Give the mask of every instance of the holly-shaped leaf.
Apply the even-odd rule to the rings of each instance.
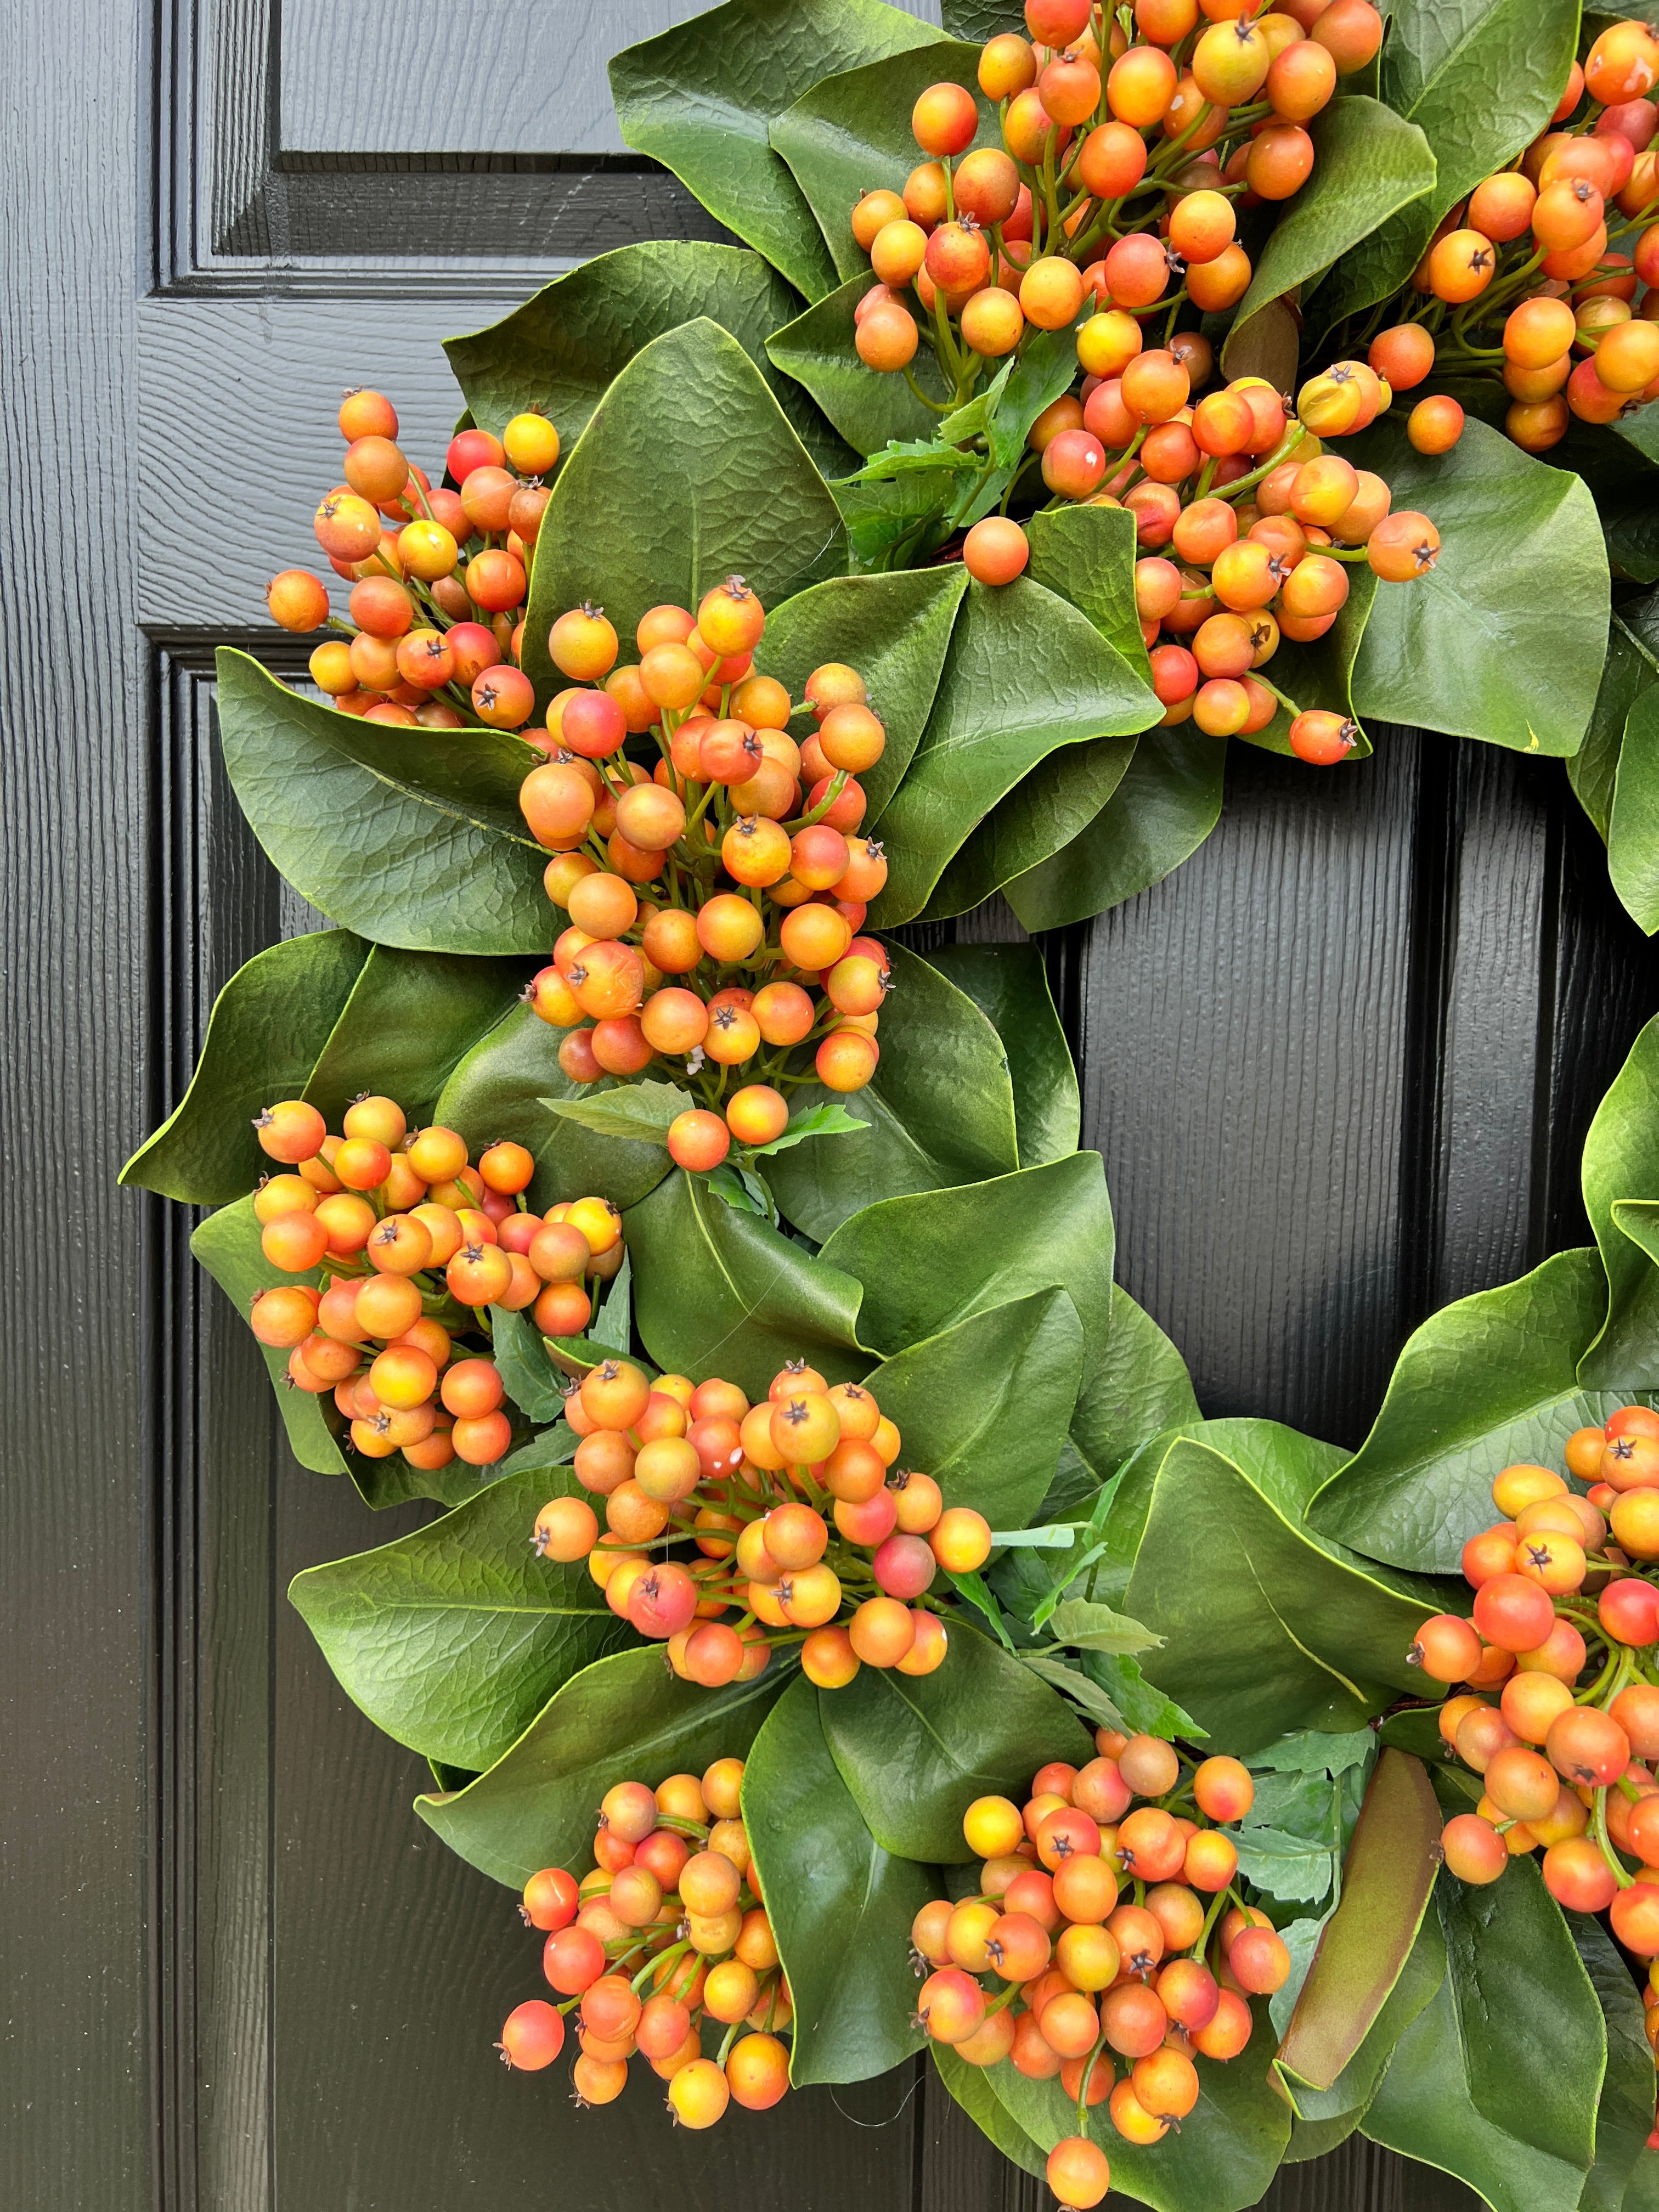
[[[979,1796],[1003,1793],[1023,1803],[1033,1773],[1054,1758],[1085,1763],[1092,1751],[1087,1732],[1054,1690],[958,1617],[951,1620],[946,1659],[929,1675],[911,1678],[895,1669],[863,1668],[844,1689],[823,1692],[820,1703],[823,1732],[841,1776],[874,1838],[888,1851],[940,1865],[966,1864],[975,1856],[963,1838],[962,1820],[968,1806]]]
[[[636,1321],[641,1340],[652,1358],[700,1381],[715,1374],[738,1383],[754,1401],[763,1399],[773,1377],[788,1359],[806,1359],[832,1382],[859,1379],[872,1364],[857,1336],[860,1289],[856,1280],[757,1218],[711,1195],[706,1178],[677,1169],[624,1216],[624,1234],[637,1274]]]
[[[906,1968],[909,1929],[915,1914],[934,1892],[934,1870],[885,1850],[870,1832],[830,1753],[820,1720],[822,1694],[801,1677],[779,1699],[750,1751],[743,1781],[742,1809],[759,1883],[795,2008],[790,2077],[794,2085],[863,2080],[900,2063],[927,2040],[914,2018],[914,1988]]]
[[[540,878],[547,855],[529,836],[516,801],[522,780],[541,757],[519,738],[500,731],[388,728],[316,703],[290,690],[246,654],[222,647],[217,655],[217,708],[226,768],[240,805],[265,853],[294,889],[336,922],[379,943],[434,951],[492,955],[537,952],[549,941],[548,903]]]
[[[744,1756],[789,1678],[776,1662],[758,1678],[712,1690],[678,1679],[665,1667],[660,1645],[615,1652],[570,1677],[500,1759],[459,1793],[422,1796],[416,1800],[416,1813],[458,1855],[498,1881],[520,1889],[535,1870],[556,1864],[580,1871],[590,1863],[598,1808],[607,1789],[630,1778],[654,1787],[672,1772],[702,1771],[718,1757]]]
[[[853,465],[853,456],[809,399],[773,368],[765,353],[768,337],[799,312],[800,296],[761,256],[741,248],[696,240],[649,240],[600,254],[562,275],[494,325],[446,341],[445,350],[476,424],[499,437],[508,419],[530,410],[544,412],[559,430],[563,454],[570,452],[607,387],[645,345],[670,330],[703,316],[720,325],[744,348],[821,470],[835,475]]]
[[[264,1107],[279,1099],[301,1096],[371,948],[348,931],[327,931],[291,939],[256,955],[228,980],[214,1002],[200,1057],[182,1102],[122,1168],[119,1181],[198,1205],[225,1205],[246,1194],[275,1165],[259,1148],[252,1120]]]
[[[768,608],[846,567],[846,546],[836,501],[759,372],[738,341],[707,318],[671,330],[642,348],[605,392],[560,472],[541,526],[526,620],[523,665],[544,700],[565,682],[548,658],[547,633],[558,615],[586,601],[603,605],[630,660],[637,621],[651,606],[668,601],[696,608],[702,594],[731,574],[742,574]]]
[[[834,282],[833,263],[805,201],[769,139],[773,121],[823,78],[910,48],[938,43],[939,34],[921,21],[876,0],[731,0],[616,55],[609,68],[622,137],[629,146],[664,163],[717,219],[764,255],[807,298],[818,298]]]
[[[580,1668],[632,1638],[626,1625],[611,1611],[582,1562],[569,1567],[536,1556],[529,1540],[538,1510],[551,1497],[586,1495],[568,1469],[506,1475],[444,1518],[389,1545],[302,1572],[289,1593],[346,1692],[386,1735],[428,1758],[478,1773],[506,1753],[557,1689]]]

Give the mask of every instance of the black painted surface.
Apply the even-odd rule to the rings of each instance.
[[[701,2212],[727,2202],[906,2212],[1033,2212],[1043,2192],[1004,2164],[919,2070],[675,2139],[643,2081],[617,2108],[578,2120],[553,2081],[508,2079],[487,2051],[501,2012],[537,1986],[536,1957],[502,1893],[443,1853],[408,1809],[422,1772],[347,1703],[283,1595],[298,1567],[383,1540],[402,1525],[288,1462],[247,1335],[188,1258],[184,1212],[112,1185],[118,1161],[181,1091],[215,988],[251,951],[308,921],[252,847],[216,766],[208,699],[211,642],[258,624],[264,575],[306,553],[305,509],[339,383],[384,382],[433,439],[451,407],[437,339],[487,319],[562,264],[630,236],[708,234],[707,220],[672,179],[615,155],[591,112],[557,145],[527,95],[492,96],[490,25],[528,23],[522,76],[551,83],[576,24],[582,56],[656,27],[680,0],[597,9],[452,6],[441,54],[398,52],[415,19],[378,1],[352,9],[351,40],[396,58],[343,93],[330,74],[326,10],[275,18],[269,0],[160,0],[135,10],[31,12],[14,39],[15,131],[3,156],[6,622],[4,1123],[15,1207],[7,1281],[3,1713],[9,1812],[0,1828],[0,2203],[26,2212],[445,2212],[453,2204],[618,2208],[658,2192]],[[1373,765],[1321,778],[1239,748],[1221,830],[1179,877],[1049,949],[1118,1213],[1123,1278],[1182,1342],[1209,1410],[1271,1413],[1348,1442],[1363,1433],[1402,1335],[1431,1308],[1583,1237],[1576,1158],[1592,1108],[1659,994],[1655,957],[1611,900],[1601,854],[1555,767],[1412,733],[1386,733]],[[1473,2201],[1453,2184],[1357,2142],[1275,2183],[1278,2212],[1432,2212]],[[412,125],[453,79],[453,115],[429,132]],[[996,907],[961,932],[1012,933]]]

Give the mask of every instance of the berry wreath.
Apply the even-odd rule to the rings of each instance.
[[[621,124],[745,242],[622,248],[447,349],[467,404],[437,482],[407,459],[385,396],[347,394],[343,470],[314,526],[349,613],[305,569],[274,580],[272,618],[318,644],[304,692],[231,651],[218,669],[226,768],[260,844],[333,927],[261,952],[222,992],[187,1094],[123,1178],[213,1212],[193,1244],[264,1346],[295,1458],[380,1507],[422,1498],[446,1510],[411,1536],[298,1577],[292,1599],[362,1711],[433,1768],[418,1814],[460,1856],[520,1893],[550,1990],[509,2013],[501,2057],[539,2071],[575,2036],[578,2100],[610,2102],[642,2056],[689,2129],[931,2051],[950,2094],[1060,2201],[1228,2212],[1354,2130],[1462,2176],[1500,2212],[1626,2202],[1652,2186],[1658,1959],[1659,1701],[1658,1024],[1644,1031],[1589,1131],[1583,1174],[1595,1243],[1439,1312],[1413,1335],[1357,1455],[1264,1420],[1202,1419],[1180,1352],[1113,1280],[1113,1216],[1039,956],[1030,946],[915,951],[887,933],[1006,896],[1033,930],[1101,912],[1177,867],[1215,824],[1230,736],[1328,767],[1369,754],[1361,713],[1563,757],[1635,918],[1659,926],[1651,476],[1659,374],[1659,39],[1547,1],[1522,54],[1494,10],[1454,71],[1422,0],[1382,21],[1366,0],[1143,0],[1108,17],[1083,0],[946,1],[946,37],[872,0],[732,0],[612,64]]]

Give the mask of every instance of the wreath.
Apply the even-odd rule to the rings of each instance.
[[[1177,1349],[1113,1279],[1113,1213],[1038,947],[908,944],[891,932],[1005,896],[1033,931],[1091,916],[1170,872],[1216,823],[1230,737],[1328,768],[1368,755],[1367,717],[1565,757],[1629,911],[1659,925],[1652,548],[1659,40],[1645,23],[1477,5],[1450,46],[1441,10],[1301,0],[1267,14],[1220,0],[1030,0],[1022,29],[981,0],[947,3],[945,36],[872,0],[732,0],[612,64],[621,126],[742,241],[623,247],[447,349],[467,408],[434,475],[410,464],[384,394],[346,394],[343,473],[314,520],[347,611],[308,569],[272,581],[273,620],[316,643],[306,690],[226,650],[217,695],[226,769],[261,846],[332,927],[261,952],[225,985],[185,1097],[123,1177],[210,1212],[192,1243],[263,1345],[295,1459],[382,1506],[420,1498],[444,1510],[413,1535],[300,1575],[290,1594],[347,1692],[433,1771],[420,1819],[520,1900],[548,1990],[510,2009],[498,2048],[528,2073],[574,2052],[578,2100],[609,2102],[642,2057],[685,2126],[884,2070],[924,2047],[976,2124],[1071,2206],[1119,2191],[1171,2212],[1227,2212],[1355,2131],[1461,2176],[1499,2212],[1641,2203],[1653,2141],[1659,1939],[1659,1024],[1643,1032],[1587,1139],[1583,1196],[1597,1242],[1437,1314],[1406,1344],[1372,1433],[1353,1455],[1267,1420],[1204,1418]]]

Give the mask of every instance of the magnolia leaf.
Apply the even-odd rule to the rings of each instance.
[[[850,476],[853,485],[872,483],[921,468],[935,474],[937,509],[942,514],[954,503],[955,489],[938,471],[979,473],[981,463],[931,442],[936,417],[902,374],[876,373],[866,367],[855,349],[855,308],[875,281],[866,262],[863,272],[827,293],[766,339],[769,364],[804,392],[855,454],[867,460],[890,454],[893,465],[878,475],[866,469]],[[950,390],[932,349],[923,344],[910,363],[911,376],[927,399],[943,404]]]
[[[343,1687],[374,1723],[401,1744],[441,1762],[479,1773],[506,1753],[555,1692],[578,1671],[630,1638],[627,1625],[610,1611],[583,1562],[567,1566],[536,1556],[529,1540],[540,1508],[553,1496],[586,1495],[569,1470],[534,1469],[495,1480],[475,1498],[431,1525],[378,1549],[311,1569],[295,1577],[289,1592]]]
[[[820,1693],[799,1677],[775,1706],[745,1761],[741,1806],[757,1875],[794,2006],[791,2078],[795,2086],[863,2080],[898,2063],[927,2040],[916,2022],[904,1965],[911,1921],[933,1892],[933,1869],[888,1851],[870,1832],[826,1742]]]
[[[1659,1135],[1659,1022],[1658,1018],[1645,1025],[1597,1110],[1585,1141],[1582,1170],[1584,1202],[1607,1275],[1608,1303],[1606,1323],[1578,1368],[1580,1383],[1612,1389],[1658,1384],[1659,1272],[1639,1241],[1618,1226],[1612,1214],[1615,1204],[1659,1199],[1659,1164],[1656,1156],[1656,1137]]]
[[[564,682],[547,655],[547,631],[561,612],[590,599],[604,605],[620,637],[632,641],[640,617],[665,600],[696,608],[703,594],[730,574],[742,574],[768,608],[844,568],[847,554],[836,501],[763,380],[738,341],[705,318],[666,332],[644,347],[607,388],[559,475],[541,525],[526,619],[524,665],[544,700]]]
[[[402,950],[379,945],[371,950],[307,1083],[304,1096],[337,1128],[346,1107],[364,1091],[392,1097],[404,1109],[412,1129],[430,1117],[443,1085],[462,1058],[511,1012],[534,968],[529,962]]]
[[[1077,1073],[1049,985],[1047,966],[1040,949],[1031,945],[958,943],[937,948],[929,957],[931,963],[976,1005],[993,1024],[1003,1042],[1013,1088],[1018,1158],[1023,1169],[1067,1160],[1077,1152],[1080,1132],[1080,1097]]]
[[[649,1080],[605,1089],[588,1088],[572,1098],[543,1098],[538,1103],[550,1113],[566,1118],[601,1136],[663,1142],[672,1121],[696,1103],[690,1095],[671,1083]]]
[[[1433,569],[1413,581],[1379,588],[1353,667],[1352,697],[1362,714],[1537,753],[1568,756],[1577,750],[1591,719],[1607,647],[1610,586],[1600,523],[1590,495],[1578,477],[1526,455],[1498,430],[1471,419],[1455,448],[1436,458],[1416,453],[1403,424],[1389,416],[1346,444],[1354,464],[1374,470],[1389,482],[1395,511],[1419,508],[1437,526],[1443,546]],[[1547,595],[1535,588],[1541,571],[1553,580]]]
[[[596,256],[560,276],[498,322],[480,331],[445,341],[445,350],[476,424],[499,437],[512,416],[534,409],[557,425],[564,453],[570,452],[609,385],[642,348],[665,331],[702,316],[720,325],[744,349],[821,470],[835,474],[851,463],[848,449],[791,380],[775,372],[767,355],[768,337],[799,311],[799,295],[760,255],[738,247],[692,240],[639,241]]]
[[[1647,2140],[1653,2126],[1654,2057],[1644,2033],[1642,1998],[1626,1963],[1597,1919],[1575,1913],[1570,1924],[1574,1942],[1602,2011],[1607,2030],[1607,2063],[1596,2115],[1594,2162],[1579,2203],[1579,2212],[1640,2212],[1625,2192],[1635,2172],[1641,2166],[1659,2166],[1659,2161],[1648,2154]]]
[[[1651,637],[1652,613],[1659,602],[1650,599],[1636,607],[1615,608],[1610,622],[1606,660],[1592,716],[1583,746],[1565,764],[1570,785],[1605,843],[1609,840],[1618,772],[1626,726],[1632,711],[1659,681],[1659,638]]]
[[[1626,725],[1619,757],[1608,835],[1609,872],[1613,886],[1626,908],[1650,937],[1659,927],[1659,693],[1650,690],[1633,706]]]
[[[529,836],[518,805],[519,786],[542,757],[520,739],[501,731],[389,728],[319,704],[290,690],[246,654],[222,647],[216,655],[218,717],[226,768],[240,805],[264,852],[294,889],[333,921],[378,942],[417,950],[494,955],[543,951],[548,939],[548,904],[541,878],[547,855]]]
[[[911,48],[939,43],[939,33],[914,18],[874,0],[730,0],[616,55],[609,67],[621,133],[627,145],[664,163],[721,223],[761,252],[809,298],[818,298],[834,283],[834,264],[811,210],[769,137],[774,120],[821,80]]]
[[[244,1321],[259,1291],[295,1279],[264,1259],[252,1195],[247,1195],[219,1210],[199,1224],[190,1239],[192,1255],[222,1287]],[[288,1352],[260,1346],[294,1455],[301,1465],[316,1473],[335,1474],[348,1472],[346,1462],[318,1396],[293,1387],[288,1378]]]
[[[1138,1449],[1160,1432],[1198,1419],[1199,1411],[1188,1369],[1173,1343],[1128,1294],[1114,1283],[1109,1327],[1103,1353],[1091,1352],[1072,1425],[1071,1438],[1088,1475],[1098,1484],[1115,1473]]]
[[[1072,1599],[1060,1601],[1049,1617],[1049,1631],[1056,1644],[1115,1655],[1131,1655],[1161,1646],[1164,1639],[1139,1623],[1106,1607],[1085,1599]]]
[[[255,956],[233,975],[215,1000],[198,1060],[184,1097],[169,1117],[125,1164],[118,1180],[198,1205],[225,1205],[245,1194],[274,1164],[258,1146],[252,1120],[266,1104],[301,1095],[372,948],[347,931],[335,930],[293,938]]]
[[[1369,1727],[1343,1733],[1305,1729],[1294,1732],[1250,1755],[1251,1768],[1276,1772],[1335,1776],[1366,1765],[1376,1750],[1376,1737]]]

